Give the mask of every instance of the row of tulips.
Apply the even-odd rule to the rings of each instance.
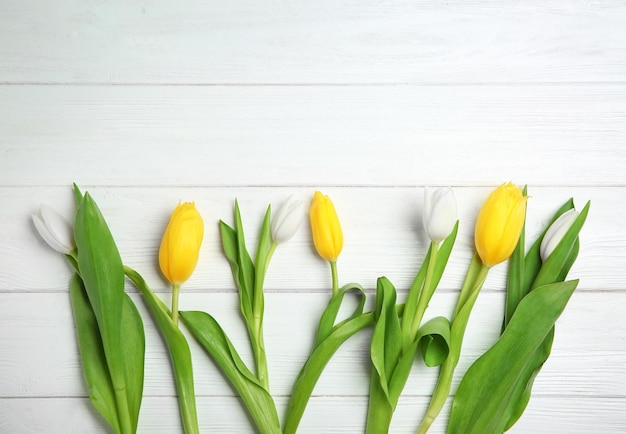
[[[371,371],[366,433],[387,433],[397,404],[418,355],[428,367],[439,367],[438,380],[429,406],[416,432],[425,433],[440,412],[450,392],[453,375],[460,357],[464,333],[473,307],[490,268],[509,259],[505,310],[501,335],[497,342],[469,368],[456,392],[448,425],[448,433],[503,433],[520,418],[530,398],[533,381],[551,351],[555,323],[578,283],[565,280],[578,254],[580,233],[589,209],[589,202],[578,214],[571,199],[558,209],[552,220],[528,250],[525,245],[525,221],[527,192],[509,183],[496,188],[482,205],[475,227],[475,254],[470,264],[451,318],[439,317],[421,322],[445,269],[456,238],[458,224],[455,198],[451,189],[424,190],[423,226],[432,242],[403,304],[398,304],[395,286],[385,277],[378,278],[374,311],[364,311],[367,293],[355,282],[340,287],[336,265],[343,246],[343,233],[331,199],[317,191],[310,205],[291,196],[272,217],[269,206],[261,225],[255,257],[248,252],[239,207],[235,202],[234,224],[219,223],[222,246],[240,298],[240,308],[254,357],[253,366],[247,365],[218,322],[207,312],[178,310],[179,290],[196,268],[204,231],[203,220],[192,202],[177,205],[164,233],[158,257],[161,270],[173,289],[169,308],[157,297],[139,273],[124,264],[104,218],[92,197],[74,188],[77,210],[73,227],[51,208],[43,204],[33,219],[37,231],[52,248],[66,256],[75,271],[69,286],[84,374],[92,403],[116,433],[136,433],[143,389],[145,341],[142,318],[124,290],[125,275],[138,288],[168,350],[178,393],[182,427],[186,433],[199,433],[191,356],[187,339],[179,327],[179,318],[237,391],[259,433],[295,433],[309,399],[327,363],[346,340],[363,329],[373,327],[370,349]],[[264,278],[275,249],[295,234],[308,209],[315,250],[330,264],[332,293],[327,306],[320,318],[311,352],[295,381],[285,417],[281,423],[271,393],[263,333],[264,305]],[[361,302],[348,318],[337,318],[347,292],[355,292]]]

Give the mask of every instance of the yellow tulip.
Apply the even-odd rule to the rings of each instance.
[[[527,197],[523,195],[522,190],[510,183],[500,185],[491,193],[481,208],[475,227],[475,243],[477,252],[485,266],[490,267],[504,261],[510,257],[518,242],[524,223]]]
[[[341,252],[343,245],[343,236],[341,227],[333,204],[329,197],[322,194],[318,190],[314,195],[310,209],[310,219],[314,244],[320,256],[330,262],[335,262]]]
[[[159,252],[159,263],[162,272],[172,285],[181,285],[191,276],[197,264],[199,252],[203,237],[204,227],[203,220],[193,203],[186,202],[177,206],[173,212],[163,237]]]

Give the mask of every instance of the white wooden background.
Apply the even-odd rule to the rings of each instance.
[[[428,315],[450,314],[472,251],[472,231],[477,211],[490,190],[506,180],[529,185],[528,230],[532,239],[559,205],[572,195],[578,207],[591,198],[591,213],[581,235],[581,254],[571,273],[581,283],[557,326],[553,354],[538,378],[529,408],[512,433],[625,433],[626,429],[626,226],[626,2],[621,0],[573,1],[372,1],[136,0],[1,0],[0,7],[0,433],[105,433],[108,429],[89,403],[81,372],[67,290],[70,268],[35,233],[30,216],[43,201],[72,218],[72,181],[92,193],[109,221],[125,262],[139,270],[166,301],[170,295],[157,269],[157,250],[169,213],[179,200],[195,200],[207,223],[199,267],[181,293],[181,309],[202,309],[216,315],[248,361],[250,355],[229,270],[218,243],[217,219],[232,222],[232,202],[239,197],[251,249],[264,208],[295,192],[309,198],[317,188],[332,196],[344,228],[345,248],[338,262],[341,282],[360,281],[372,295],[377,277],[385,274],[398,286],[402,300],[427,247],[420,221],[423,185],[453,185],[459,205],[461,235]],[[277,249],[266,280],[266,336],[272,391],[282,416],[294,378],[311,347],[315,324],[330,295],[328,268],[313,252],[309,227],[305,224],[293,240]],[[322,376],[300,427],[303,433],[363,433],[367,401],[369,335],[361,333],[343,347]],[[139,423],[141,433],[180,433],[174,386],[163,344],[137,293],[128,287],[144,318],[147,337],[145,395]],[[192,345],[201,430],[207,433],[250,432],[252,427],[230,387],[196,345]],[[470,363],[496,340],[501,319],[505,265],[492,270],[471,318],[453,390]],[[416,366],[391,426],[394,433],[414,433],[434,384],[436,371]],[[444,433],[449,405],[431,431]]]

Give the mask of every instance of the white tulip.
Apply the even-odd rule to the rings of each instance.
[[[547,230],[540,247],[540,255],[543,261],[545,262],[558,245],[577,218],[579,214],[575,209],[570,209],[557,218]]]
[[[457,209],[455,197],[451,188],[440,188],[431,193],[427,186],[424,191],[424,197],[423,220],[424,227],[429,237],[434,243],[438,243],[445,239],[452,231],[457,221]]]
[[[39,211],[32,215],[33,222],[39,234],[44,240],[51,247],[56,251],[63,254],[69,254],[75,247],[72,227],[56,210],[42,203]]]
[[[307,204],[303,201],[298,199],[292,194],[280,207],[273,217],[271,223],[271,233],[273,240],[277,243],[282,243],[290,239],[295,234],[306,214],[307,210]]]

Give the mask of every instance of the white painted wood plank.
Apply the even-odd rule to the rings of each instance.
[[[3,350],[0,356],[0,365],[4,373],[0,378],[0,398],[59,397],[75,397],[88,396],[81,370],[68,294],[4,294],[0,295],[0,344]],[[613,397],[626,398],[626,322],[622,314],[626,293],[599,292],[576,292],[564,313],[557,323],[555,341],[552,354],[536,381],[534,395],[552,397],[558,396],[596,398]],[[266,313],[264,325],[272,394],[277,397],[290,395],[294,380],[310,351],[317,321],[329,298],[328,294],[286,294],[268,293],[266,297]],[[335,356],[327,367],[314,392],[316,396],[367,396],[369,376],[369,330],[354,336]],[[470,320],[459,365],[454,379],[453,392],[470,364],[492,345],[498,337],[502,320],[503,294],[485,291],[479,298]],[[251,357],[245,329],[238,312],[238,300],[235,294],[183,294],[180,301],[182,310],[202,310],[211,313],[222,325],[245,360],[250,363]],[[140,297],[133,293],[133,298],[143,316],[146,333],[146,371],[144,395],[149,396],[169,396],[175,393],[167,352]],[[189,338],[192,349],[197,396],[233,396],[233,391],[194,340]],[[422,397],[429,396],[435,385],[437,371],[418,364],[404,390],[405,396]],[[457,293],[435,293],[427,316],[449,315],[456,301]],[[161,297],[169,304],[166,294]]]
[[[139,270],[155,290],[162,292],[166,286],[157,266],[157,254],[162,234],[172,209],[181,200],[194,200],[205,221],[205,237],[197,270],[183,289],[188,292],[233,291],[232,275],[222,252],[217,223],[221,219],[232,224],[234,199],[238,197],[246,231],[249,251],[256,251],[256,235],[267,205],[277,206],[293,192],[310,199],[314,190],[306,188],[152,188],[86,187],[92,194],[108,221],[125,263]],[[326,188],[321,190],[333,199],[343,227],[345,246],[338,262],[340,282],[358,281],[372,292],[378,276],[387,275],[403,293],[409,287],[426,252],[428,244],[421,220],[423,192],[421,188]],[[626,195],[625,188],[558,187],[536,187],[530,184],[527,229],[529,244],[545,226],[556,209],[571,196],[580,210],[588,199],[592,201],[590,214],[581,234],[582,249],[570,275],[581,279],[580,290],[625,290],[626,286],[622,272],[626,257],[626,231],[619,212],[614,209]],[[70,185],[63,187],[0,188],[0,240],[0,261],[5,269],[0,275],[0,291],[66,291],[71,270],[62,256],[51,250],[37,235],[30,217],[42,202],[54,207],[71,220],[74,207]],[[308,221],[304,221],[295,237],[277,250],[267,275],[266,289],[279,292],[326,291],[330,285],[328,265],[313,250]],[[454,188],[459,208],[460,227],[455,248],[440,286],[445,290],[459,290],[473,251],[473,227],[480,205],[494,187]],[[502,290],[507,267],[499,266],[493,269],[485,287],[489,290]]]
[[[591,399],[533,397],[529,406],[523,417],[509,432],[513,434],[586,434],[590,433],[621,434],[626,430],[626,422],[623,412],[624,400],[603,398]],[[31,398],[5,401],[0,409],[0,428],[5,432],[25,434],[80,434],[84,433],[103,434],[109,432],[86,398],[45,399]],[[314,397],[311,401],[298,432],[303,434],[326,433],[344,434],[348,433],[363,434],[367,399],[360,397]],[[253,432],[252,427],[239,407],[235,399],[230,397],[200,397],[198,401],[200,430],[204,433]],[[143,401],[139,423],[139,433],[157,433],[170,434],[182,432],[178,419],[176,398],[170,397],[148,397]],[[391,426],[391,433],[410,434],[415,432],[420,412],[427,406],[425,398],[411,398],[406,400],[401,399]],[[429,432],[433,434],[444,434],[449,403]],[[280,398],[276,404],[284,408],[287,402]]]
[[[626,6],[619,0],[607,0],[590,3],[582,1],[537,1],[488,3],[481,1],[422,2],[374,1],[349,2],[271,1],[186,1],[184,7],[170,2],[55,2],[4,0],[0,8],[0,83],[91,83],[397,83],[574,82],[623,81],[626,74],[626,34],[623,30],[626,19]]]
[[[83,184],[127,185],[281,186],[358,185],[378,186],[447,185],[494,185],[506,180],[544,185],[626,186],[626,85],[462,86],[250,87],[70,86],[0,86],[0,132],[0,185],[66,185],[75,180]]]

